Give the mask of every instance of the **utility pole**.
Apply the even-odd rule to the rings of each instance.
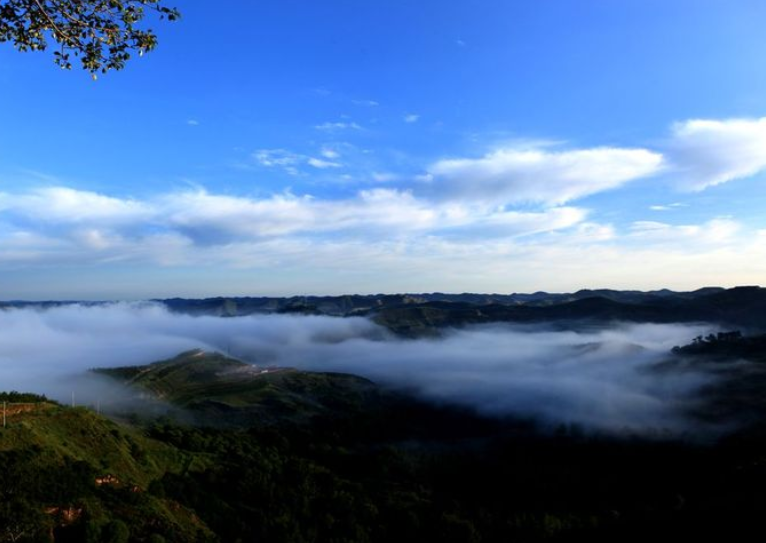
[[[71,407],[75,408],[75,393],[76,392],[72,391],[71,396],[72,400],[71,401]]]

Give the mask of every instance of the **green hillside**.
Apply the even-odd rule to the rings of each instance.
[[[133,388],[149,394],[152,398],[164,401],[191,412],[198,422],[231,425],[274,423],[278,421],[305,422],[322,415],[355,412],[380,400],[381,391],[371,381],[349,374],[303,372],[288,368],[263,369],[219,354],[193,350],[170,359],[143,366],[102,369],[95,369],[96,373],[115,379]]]
[[[147,491],[153,482],[170,473],[181,473],[193,465],[203,470],[205,457],[193,457],[158,441],[146,438],[135,429],[119,425],[84,408],[70,408],[50,403],[38,403],[8,410],[6,426],[0,432],[0,541],[48,541],[51,533],[57,541],[106,541],[111,533],[129,525],[128,532],[135,541],[173,541],[178,542],[215,541],[215,536],[193,512],[176,501],[156,496]]]

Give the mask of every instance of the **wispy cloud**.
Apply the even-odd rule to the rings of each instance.
[[[668,242],[674,244],[686,241],[692,241],[700,243],[723,243],[733,240],[742,227],[740,223],[727,217],[713,219],[702,224],[683,225],[676,225],[655,221],[637,221],[632,224],[630,235],[635,238],[640,238],[644,240],[650,239],[656,242]]]
[[[307,161],[308,165],[318,169],[339,168],[343,165],[339,163],[313,157],[309,157]]]
[[[296,153],[282,149],[262,149],[255,152],[252,156],[256,163],[264,167],[273,168],[280,168],[290,175],[298,175],[300,171],[299,167],[304,166],[322,170],[333,168],[342,168],[344,165],[336,161],[328,160],[326,158],[338,158],[339,154],[331,149],[324,148],[319,152],[324,158],[318,158],[313,156]]]
[[[420,115],[418,114],[408,114],[403,117],[404,122],[409,124],[416,123],[420,119]]]
[[[372,100],[352,100],[352,104],[359,106],[372,107],[376,107],[380,105],[379,102]]]
[[[434,177],[434,189],[445,198],[488,201],[500,204],[515,203],[541,203],[555,205],[619,187],[626,183],[658,173],[663,165],[663,155],[645,149],[601,147],[557,152],[544,149],[526,149],[506,148],[495,151],[480,158],[445,159],[433,164],[428,170]]]
[[[679,209],[684,207],[688,207],[688,204],[680,203],[670,203],[672,204],[660,205],[653,205],[649,207],[650,210],[655,211],[671,211]]]
[[[253,153],[253,157],[260,165],[268,167],[279,166],[288,166],[295,165],[301,162],[303,156],[283,149],[262,149]]]
[[[339,122],[326,122],[315,126],[314,128],[321,131],[328,132],[338,132],[350,130],[363,130],[362,126],[354,122],[350,122],[343,121]]]
[[[327,159],[333,160],[340,157],[340,153],[336,149],[329,147],[323,147],[320,151],[321,156]]]
[[[678,123],[673,127],[671,139],[668,143],[666,152],[671,166],[675,169],[674,176],[679,187],[688,190],[699,191],[712,186],[755,175],[766,170],[766,117],[757,119],[706,120],[700,119]]]
[[[141,200],[120,198],[55,186],[46,190],[3,194],[0,215],[0,269],[62,265],[80,269],[111,264],[166,267],[215,265],[219,279],[236,269],[270,270],[271,276],[287,290],[305,288],[308,281],[321,291],[388,290],[470,290],[480,276],[482,289],[502,291],[539,288],[576,289],[592,283],[595,265],[600,283],[617,288],[655,288],[664,286],[717,284],[723,276],[731,282],[756,282],[766,264],[766,234],[749,231],[735,219],[721,217],[694,224],[636,220],[627,229],[593,221],[584,208],[561,206],[531,210],[515,210],[468,202],[429,200],[399,189],[362,190],[347,198],[329,199],[286,193],[260,198],[218,194],[199,189],[169,192]],[[337,273],[350,280],[337,285]]]
[[[107,259],[106,251],[125,260],[142,253],[141,245],[155,242],[170,242],[175,250],[190,250],[194,247],[222,246],[245,242],[261,243],[264,239],[281,239],[292,236],[315,237],[331,233],[342,238],[367,240],[393,238],[414,233],[441,236],[465,235],[475,230],[489,236],[512,237],[568,228],[584,220],[588,212],[576,208],[562,207],[537,211],[503,211],[490,207],[435,202],[417,197],[412,192],[393,189],[361,190],[350,198],[330,200],[286,193],[260,198],[215,194],[199,189],[162,194],[146,200],[123,199],[61,187],[53,187],[16,194],[3,194],[0,198],[0,226],[0,240],[6,248],[26,248],[37,255],[32,260],[47,256],[56,259],[67,253],[79,255],[91,251],[96,259]],[[16,250],[14,262],[24,256]]]
[[[401,180],[401,175],[391,172],[373,172],[369,175],[373,181],[377,183],[389,183]]]
[[[496,201],[501,204],[539,203],[557,205],[622,186],[636,180],[661,174],[671,183],[684,190],[698,191],[724,183],[753,176],[766,171],[766,118],[756,119],[709,120],[691,120],[674,124],[670,138],[654,149],[642,148],[598,147],[557,151],[554,145],[531,142],[505,145],[479,158],[446,158],[431,165],[427,170],[434,180],[434,188],[446,197]],[[677,204],[651,206],[652,211],[666,211],[683,205]]]
[[[33,221],[38,224],[70,224],[109,225],[130,224],[149,220],[153,215],[152,207],[145,202],[133,199],[113,197],[89,191],[85,191],[64,187],[45,187],[18,194],[0,193],[0,214],[12,220],[22,218]]]

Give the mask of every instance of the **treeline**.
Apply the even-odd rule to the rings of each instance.
[[[17,403],[34,403],[51,402],[46,396],[32,393],[13,391],[8,392],[0,392],[0,402]]]
[[[672,352],[677,355],[706,355],[729,361],[738,358],[742,358],[757,362],[766,361],[766,334],[745,336],[738,330],[733,331],[713,333],[703,336],[696,336],[690,344],[673,347]]]

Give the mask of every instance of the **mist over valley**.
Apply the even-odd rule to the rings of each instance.
[[[262,368],[289,368],[317,372],[340,372],[363,376],[383,386],[411,393],[428,401],[458,405],[487,416],[528,418],[549,426],[576,424],[595,431],[683,433],[695,428],[688,416],[700,389],[717,378],[703,366],[655,369],[672,358],[671,349],[716,329],[713,324],[599,323],[566,322],[527,324],[497,323],[440,328],[439,335],[415,338],[401,336],[367,318],[273,313],[230,318],[174,313],[161,303],[144,302],[15,308],[0,312],[0,380],[7,389],[33,390],[68,403],[73,391],[81,403],[101,402],[106,409],[114,392],[99,389],[95,381],[82,378],[92,368],[139,365],[170,358],[191,349],[219,352]]]

